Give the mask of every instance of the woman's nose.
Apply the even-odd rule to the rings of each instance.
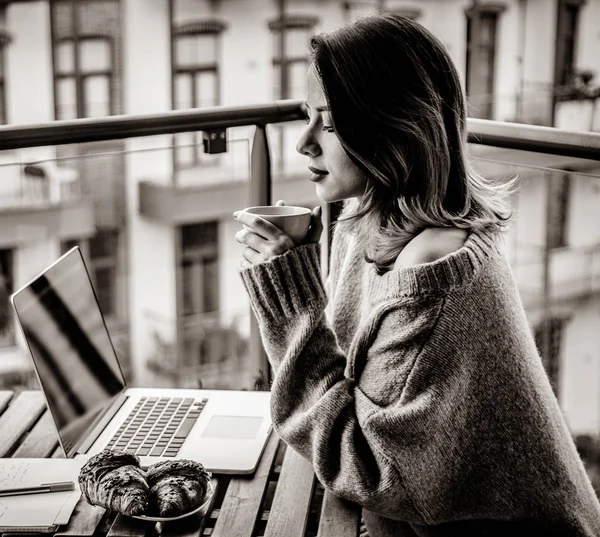
[[[306,129],[301,136],[296,146],[296,149],[300,154],[311,157],[314,157],[320,154],[320,148],[312,136],[310,129]]]

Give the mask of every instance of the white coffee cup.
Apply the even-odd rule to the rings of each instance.
[[[307,208],[296,206],[255,206],[244,209],[244,211],[258,216],[272,223],[290,237],[295,242],[299,242],[304,239],[309,229],[310,225],[312,210]]]

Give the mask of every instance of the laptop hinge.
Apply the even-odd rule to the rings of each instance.
[[[73,455],[69,454],[66,456],[74,456],[74,454],[85,454],[90,448],[123,405],[128,397],[122,392],[115,397],[115,398],[108,408],[106,412],[101,415],[89,428],[87,432],[82,435],[83,441],[79,444],[75,444],[73,451]]]

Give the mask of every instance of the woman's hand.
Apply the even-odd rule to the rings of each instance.
[[[296,246],[292,239],[273,224],[258,216],[242,211],[235,211],[234,218],[243,225],[243,229],[237,232],[235,236],[236,240],[245,247],[242,252],[243,258],[240,267],[244,269],[269,260],[274,257],[283,254]],[[302,242],[304,244],[318,242],[323,229],[321,218],[321,207],[317,206],[312,212],[310,228],[306,237]],[[280,206],[284,205],[284,201],[278,201],[275,205]]]

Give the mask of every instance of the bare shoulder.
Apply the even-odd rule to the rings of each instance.
[[[427,228],[409,242],[400,253],[396,260],[394,268],[400,268],[420,264],[433,262],[461,248],[464,244],[468,235],[468,231],[463,229],[455,228]]]

